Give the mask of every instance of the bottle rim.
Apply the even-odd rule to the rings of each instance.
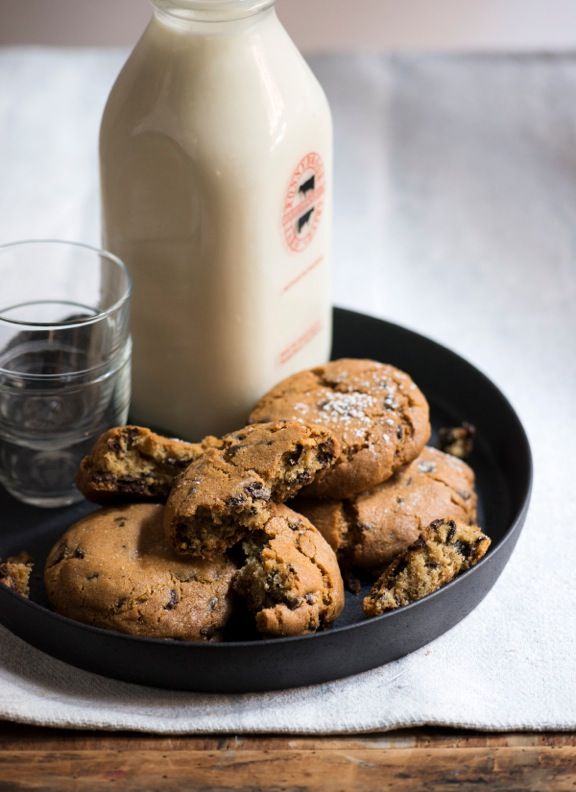
[[[152,4],[156,10],[170,17],[184,20],[214,22],[239,19],[256,14],[274,5],[277,0],[151,0]]]

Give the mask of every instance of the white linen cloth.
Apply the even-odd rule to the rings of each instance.
[[[359,732],[419,724],[437,724],[501,730],[576,728],[576,456],[572,446],[576,432],[576,63],[574,56],[384,57],[368,54],[310,59],[331,100],[335,119],[337,167],[334,263],[334,303],[404,323],[449,345],[478,365],[504,389],[527,426],[535,457],[535,487],[528,522],[508,566],[481,606],[451,631],[407,658],[352,678],[308,688],[259,695],[208,695],[162,691],[120,683],[77,670],[34,650],[4,630],[0,630],[0,718],[46,725],[178,733],[209,732]],[[97,131],[104,100],[126,52],[108,50],[4,50],[0,55],[0,241],[45,236],[98,243]]]

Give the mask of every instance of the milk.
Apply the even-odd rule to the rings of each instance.
[[[104,246],[125,260],[133,277],[132,317],[133,355],[133,420],[191,439],[243,426],[254,402],[274,383],[296,371],[326,361],[331,341],[329,279],[332,173],[332,137],[330,113],[324,93],[270,7],[257,0],[184,0],[179,4],[157,4],[153,18],[122,71],[110,95],[103,118],[100,143]]]

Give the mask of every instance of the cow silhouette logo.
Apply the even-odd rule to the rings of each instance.
[[[285,238],[289,248],[293,251],[298,252],[303,251],[310,243],[314,237],[320,222],[323,213],[325,197],[325,171],[322,159],[318,153],[312,152],[302,158],[295,169],[290,180],[283,208],[282,223]]]

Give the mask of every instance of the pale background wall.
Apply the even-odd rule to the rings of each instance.
[[[576,0],[278,0],[279,12],[298,44],[308,50],[350,49],[363,48],[396,49],[462,50],[466,49],[545,50],[572,49],[576,43]],[[133,43],[145,25],[150,12],[147,0],[0,0],[0,44],[111,45],[127,45]]]

